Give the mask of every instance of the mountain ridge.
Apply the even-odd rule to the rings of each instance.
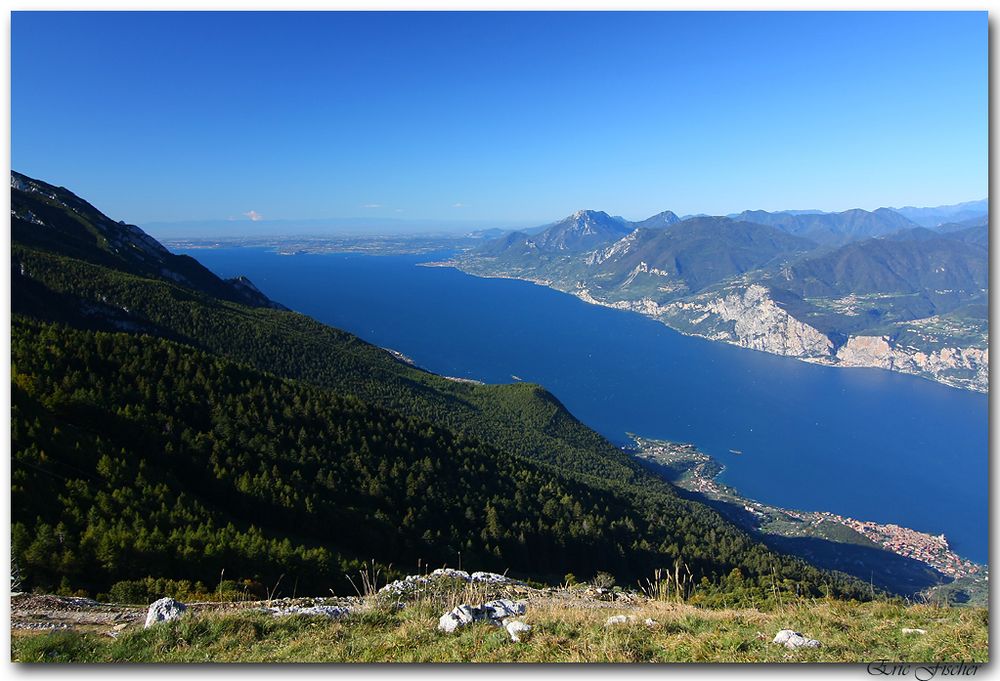
[[[971,201],[933,207],[921,207],[907,206],[891,209],[903,215],[921,226],[934,227],[951,222],[959,222],[988,215],[989,211],[989,202],[987,198]]]
[[[635,229],[619,239],[613,233],[592,241],[590,250],[542,252],[527,236],[509,235],[459,254],[450,263],[471,274],[525,279],[567,292],[589,302],[640,312],[682,332],[772,353],[833,365],[875,367],[919,375],[957,387],[986,392],[988,385],[988,214],[925,228],[889,208],[872,211],[855,209],[838,213],[745,211],[732,217],[690,216],[654,230]],[[701,225],[736,225],[759,238],[739,240],[735,231],[718,230],[710,238],[682,243]]]
[[[46,248],[65,255],[81,258],[93,263],[144,276],[163,277],[188,285],[224,299],[256,306],[286,308],[270,300],[245,277],[227,281],[220,278],[189,256],[173,254],[137,226],[111,220],[97,209],[65,188],[58,187],[11,171],[11,224],[13,240]]]

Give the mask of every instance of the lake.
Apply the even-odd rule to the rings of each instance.
[[[587,304],[568,295],[523,281],[475,278],[453,269],[419,266],[434,256],[281,255],[263,250],[233,248],[185,251],[222,276],[246,275],[271,298],[318,320],[409,356],[420,366],[437,373],[495,383],[519,379],[539,383],[553,392],[575,416],[617,444],[626,442],[626,432],[694,444],[727,466],[720,479],[752,498],[788,508],[830,511],[859,519],[899,524],[946,537],[957,552],[979,562],[987,562],[988,481],[987,396],[880,370],[824,367],[682,335],[642,315]]]

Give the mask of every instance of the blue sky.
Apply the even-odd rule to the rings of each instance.
[[[987,195],[987,13],[358,13],[14,13],[12,20],[12,168],[74,190],[115,218],[133,222],[219,220],[252,214],[269,220],[349,217],[543,223],[585,207],[639,219],[659,211],[725,213],[746,209],[816,208],[825,210],[953,203]]]

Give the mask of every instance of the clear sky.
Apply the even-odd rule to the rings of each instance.
[[[12,168],[73,190],[115,218],[133,222],[207,220],[253,215],[269,220],[348,217],[545,222],[588,207],[638,220],[663,210],[720,214],[751,208],[844,210],[853,207],[937,205],[981,198],[987,195],[987,13],[307,13],[14,13],[12,20]]]

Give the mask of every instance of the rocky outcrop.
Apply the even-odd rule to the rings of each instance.
[[[331,619],[338,619],[350,614],[351,610],[346,607],[319,605],[307,607],[292,606],[284,607],[276,607],[264,608],[264,610],[277,617],[282,616],[300,615],[305,616],[322,616]]]
[[[520,641],[519,635],[531,629],[521,621],[510,619],[515,616],[522,615],[526,612],[526,605],[524,601],[515,602],[505,599],[500,599],[476,606],[462,604],[441,616],[439,620],[438,629],[446,633],[452,633],[463,627],[483,620],[495,626],[503,626],[514,641]]]
[[[382,595],[399,596],[416,592],[428,585],[441,580],[457,580],[472,583],[496,585],[524,584],[519,581],[500,574],[480,571],[469,573],[465,571],[448,568],[435,569],[428,575],[409,575],[402,579],[387,584],[377,592]]]
[[[186,605],[171,598],[163,598],[156,601],[149,606],[144,626],[147,628],[161,622],[174,620],[180,618],[187,609]]]
[[[779,631],[771,643],[784,645],[787,649],[808,648],[816,648],[823,645],[817,640],[806,637],[802,634],[789,629],[784,629]]]
[[[835,358],[839,365],[853,367],[876,367],[910,374],[927,375],[950,385],[982,391],[988,391],[989,369],[988,349],[946,347],[926,353],[915,348],[895,345],[886,336],[852,336],[837,352]]]
[[[646,300],[614,305],[655,317],[679,331],[766,352],[834,366],[877,368],[921,376],[955,387],[983,392],[988,391],[989,373],[988,349],[973,347],[945,347],[928,351],[893,343],[887,336],[852,336],[838,349],[824,333],[792,316],[774,301],[766,287],[752,283],[744,289],[734,288],[713,297],[703,296],[662,305]]]
[[[829,357],[833,349],[833,343],[826,335],[809,325],[796,319],[776,304],[765,287],[755,284],[741,290],[737,289],[705,305],[706,312],[726,322],[733,322],[731,342],[741,346],[774,354],[803,358],[812,357]]]
[[[655,301],[648,297],[636,300],[608,302],[593,297],[587,288],[575,290],[574,295],[585,302],[612,308],[640,313],[651,317],[658,318],[667,312],[670,307],[661,305]]]

